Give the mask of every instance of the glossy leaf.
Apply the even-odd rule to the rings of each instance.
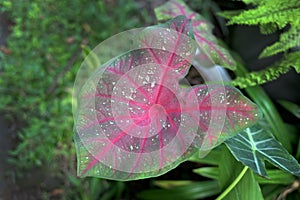
[[[235,69],[236,64],[234,60],[228,51],[224,48],[219,45],[217,39],[212,33],[213,25],[198,13],[192,11],[183,1],[179,0],[172,0],[155,9],[155,13],[158,20],[164,20],[169,19],[175,17],[179,15],[183,15],[192,20],[192,23],[195,40],[196,40],[199,46],[199,51],[196,58],[203,66],[211,66],[217,64],[226,67],[230,69]]]
[[[147,28],[134,37],[140,42],[139,48],[122,54],[106,63],[90,77],[79,93],[78,104],[78,111],[75,116],[75,123],[76,133],[75,138],[78,157],[78,175],[83,176],[93,176],[118,180],[132,180],[160,175],[172,169],[196,152],[196,148],[207,152],[241,130],[255,123],[260,118],[260,113],[255,105],[241,94],[236,88],[220,85],[202,85],[191,88],[181,88],[179,82],[187,72],[196,49],[193,44],[193,40],[190,36],[191,30],[190,21],[183,16],[179,16],[164,25]]]
[[[267,131],[263,129],[257,125],[246,129],[239,134],[232,138],[226,141],[225,143],[237,160],[250,167],[253,171],[262,176],[267,177],[267,174],[265,166],[264,160],[266,160],[272,164],[283,170],[295,175],[300,176],[300,166],[296,159],[286,151],[276,139]]]

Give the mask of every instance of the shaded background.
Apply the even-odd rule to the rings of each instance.
[[[84,57],[84,49],[91,49],[107,38],[119,32],[133,28],[147,26],[157,23],[152,9],[166,1],[159,0],[154,1],[132,0],[108,0],[96,1],[80,0],[68,1],[42,0],[27,1],[11,0],[0,3],[0,145],[0,199],[134,199],[137,192],[156,187],[154,181],[158,179],[194,180],[205,179],[200,176],[195,176],[191,173],[193,168],[199,167],[199,164],[189,162],[181,164],[178,168],[160,177],[146,180],[126,182],[118,182],[92,178],[80,179],[76,177],[76,159],[73,141],[72,94],[72,89],[77,71]],[[264,47],[272,43],[278,39],[278,33],[266,36],[259,34],[259,27],[235,26],[225,27],[225,20],[218,17],[216,13],[222,10],[241,9],[245,8],[244,3],[216,0],[196,0],[187,2],[192,8],[202,14],[215,25],[214,33],[232,49],[240,54],[249,70],[259,70],[275,62],[281,55],[260,60],[256,59]],[[277,80],[263,86],[277,106],[286,122],[294,124],[299,122],[275,102],[279,99],[284,99],[300,104],[300,81],[296,71],[292,70]],[[196,82],[201,78],[194,70],[187,77],[192,82]]]

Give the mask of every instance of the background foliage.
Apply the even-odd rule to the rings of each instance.
[[[227,198],[234,198],[234,193],[240,197],[250,197],[256,195],[255,199],[262,199],[261,192],[265,199],[281,198],[296,199],[300,197],[299,178],[279,170],[266,164],[269,180],[258,176],[238,162],[234,158],[224,145],[215,149],[204,159],[193,157],[188,162],[172,172],[157,179],[124,183],[91,178],[79,179],[75,175],[75,154],[73,142],[71,103],[71,95],[74,78],[83,58],[82,49],[92,48],[104,39],[121,31],[153,22],[145,8],[151,5],[150,1],[136,3],[132,0],[97,1],[77,0],[73,1],[37,0],[31,1],[5,0],[0,3],[0,11],[5,13],[10,22],[10,34],[5,48],[1,46],[0,57],[0,111],[16,129],[12,135],[13,147],[8,160],[10,169],[5,173],[10,190],[10,195],[18,199],[25,199],[30,197],[38,197],[42,199],[125,199],[136,198],[153,199],[160,197],[173,200],[181,195],[182,199],[196,199],[216,195],[230,186],[239,176],[240,171],[245,174]],[[256,85],[277,79],[280,75],[290,72],[291,66],[299,73],[299,24],[298,15],[300,6],[297,0],[274,1],[270,0],[258,1],[243,0],[245,4],[228,1],[187,1],[191,7],[202,13],[216,25],[214,33],[226,41],[236,37],[229,34],[225,21],[215,14],[222,10],[235,10],[230,12],[223,12],[223,16],[231,19],[228,24],[259,25],[262,33],[280,35],[279,39],[261,52],[261,58],[279,53],[282,59],[268,68],[258,69],[262,71],[248,73],[249,66],[239,56],[235,56],[239,66],[235,72],[233,84],[245,89],[246,93],[257,103],[265,115],[265,121],[261,122],[291,154],[300,159],[299,119],[283,109],[287,108],[298,117],[299,107],[296,102],[290,102],[288,97],[277,104],[277,99],[271,99],[263,89]],[[191,174],[193,168],[198,177]],[[149,188],[152,190],[136,193]],[[175,178],[181,181],[169,180]]]

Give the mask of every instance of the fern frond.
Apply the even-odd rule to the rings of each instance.
[[[297,73],[300,73],[300,51],[296,51],[296,52],[289,53],[286,57],[286,59],[282,61],[282,64],[287,66],[290,65],[295,69]]]
[[[239,14],[235,15],[238,12],[232,11],[227,11],[223,14],[220,15],[229,19],[228,24],[258,25],[259,25],[260,29],[263,34],[268,34],[276,32],[277,30],[289,27],[289,29],[281,34],[279,41],[271,45],[264,49],[260,55],[260,59],[261,58],[274,55],[281,52],[287,53],[289,51],[293,48],[295,49],[300,47],[300,0],[240,0],[245,3],[254,5],[255,7],[248,10],[242,12],[238,11]]]
[[[261,24],[260,28],[260,32],[263,34],[270,34],[275,33],[278,29],[278,25],[277,27],[276,23],[269,23],[267,24]]]
[[[281,34],[280,37],[279,41],[270,46],[266,47],[260,55],[259,57],[261,58],[271,56],[276,54],[282,52],[286,51],[291,48],[300,46],[300,28],[298,29],[294,27],[291,27],[288,31]]]
[[[241,1],[245,3],[246,4],[254,4],[255,5],[261,3],[261,0],[239,0],[237,1]]]
[[[246,88],[246,87],[258,85],[278,79],[280,75],[285,74],[291,69],[291,67],[295,68],[296,72],[299,73],[300,71],[300,61],[299,56],[300,58],[300,52],[294,52],[286,55],[284,59],[278,64],[268,68],[259,71],[248,73],[246,76],[242,77],[238,77],[232,81],[233,86],[236,86],[242,88]]]
[[[248,10],[243,12],[239,15],[232,17],[228,23],[229,25],[236,24],[256,25],[259,24],[259,25],[264,24],[275,23],[279,27],[277,28],[282,28],[286,26],[287,24],[292,23],[295,21],[299,20],[299,15],[295,15],[300,13],[300,7],[299,3],[298,3],[292,6],[286,4],[283,6],[276,5],[272,4],[271,5],[267,4],[256,7],[258,8]]]

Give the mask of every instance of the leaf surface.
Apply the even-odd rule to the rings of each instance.
[[[210,66],[216,64],[226,67],[230,69],[235,69],[236,63],[227,50],[219,45],[216,37],[212,33],[213,28],[212,24],[199,14],[191,10],[183,1],[179,0],[172,0],[155,9],[155,13],[158,20],[164,20],[169,19],[175,17],[179,15],[183,15],[192,20],[192,23],[195,40],[197,41],[199,47],[199,51],[196,58],[203,66]]]
[[[160,175],[172,169],[195,153],[197,149],[208,151],[217,145],[236,134],[242,129],[255,123],[261,117],[256,105],[246,98],[236,89],[228,86],[218,85],[202,85],[191,88],[181,88],[179,82],[187,72],[196,49],[194,48],[190,21],[183,16],[179,16],[163,25],[147,28],[134,36],[140,43],[139,48],[124,53],[107,62],[90,77],[79,92],[78,105],[78,111],[75,116],[75,139],[78,158],[78,175],[83,176],[93,176],[117,180],[131,180],[151,177]]]
[[[248,169],[239,182],[235,186],[223,199],[230,200],[234,199],[251,200],[263,200],[262,192],[258,183],[255,179],[252,171]],[[221,153],[219,161],[220,162],[219,167],[219,180],[222,191],[229,187],[230,184],[232,184],[242,171],[244,166],[235,159],[224,145],[223,147]]]
[[[188,185],[175,187],[170,189],[155,189],[151,190],[143,191],[138,194],[138,197],[142,199],[161,199],[168,200],[181,199],[185,200],[192,199],[201,199],[203,198],[212,196],[216,194],[220,191],[219,185],[217,181],[203,181],[201,182],[193,182]]]
[[[291,155],[281,145],[278,141],[274,139],[272,135],[267,131],[257,125],[246,129],[237,135],[230,139],[225,142],[225,143],[237,160],[241,162],[245,165],[250,167],[253,171],[262,176],[267,177],[267,174],[264,161],[265,160],[276,166],[281,169],[297,176],[300,176],[300,166],[296,159]]]

